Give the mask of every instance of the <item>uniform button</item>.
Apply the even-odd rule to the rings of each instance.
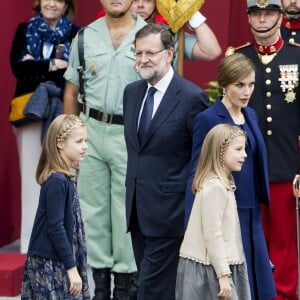
[[[270,91],[269,90],[266,94],[267,97],[271,97],[271,95],[272,95]]]
[[[267,122],[270,123],[272,122],[272,117],[267,117]]]
[[[268,79],[264,82],[268,85],[272,84],[271,83],[271,80],[269,79]]]
[[[267,104],[266,106],[267,110],[271,110],[271,104]]]
[[[272,131],[270,130],[268,130],[267,133],[268,136],[271,136],[272,135]]]
[[[271,72],[271,68],[269,67],[267,68],[266,69],[266,73],[270,73]]]

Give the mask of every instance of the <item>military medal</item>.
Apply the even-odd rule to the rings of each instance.
[[[296,94],[295,89],[298,85],[299,81],[299,78],[298,65],[296,64],[292,65],[279,65],[280,73],[280,78],[278,79],[281,83],[280,86],[285,96],[284,100],[288,103],[293,103],[296,99]]]
[[[291,90],[289,91],[285,94],[285,101],[288,103],[293,103],[295,101],[296,97],[296,95],[294,91]]]

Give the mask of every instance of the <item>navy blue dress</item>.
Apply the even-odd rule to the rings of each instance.
[[[258,299],[267,300],[272,298],[259,297],[259,285],[258,281],[264,282],[268,277],[273,281],[270,270],[270,264],[262,225],[262,221],[259,197],[256,188],[254,174],[255,174],[254,170],[256,163],[257,143],[251,128],[246,123],[240,127],[247,133],[247,139],[246,148],[247,158],[243,165],[241,174],[237,174],[233,173],[234,176],[243,176],[247,180],[250,187],[253,187],[253,208],[244,208],[238,207],[238,211],[241,229],[242,240],[247,263],[248,269],[248,276],[251,289],[252,299]],[[258,270],[257,266],[267,271],[268,276],[265,278],[261,277],[267,275],[263,274]]]

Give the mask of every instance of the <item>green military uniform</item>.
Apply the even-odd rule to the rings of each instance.
[[[84,29],[84,48],[85,70],[84,69],[86,109],[85,113],[81,112],[81,118],[87,123],[88,139],[88,153],[85,159],[80,165],[80,169],[78,181],[78,187],[82,211],[86,226],[88,257],[88,263],[94,268],[108,268],[117,273],[133,273],[136,269],[130,235],[126,232],[125,209],[125,177],[127,161],[127,155],[124,137],[122,120],[123,104],[123,89],[129,83],[140,78],[134,69],[135,59],[132,47],[134,40],[135,33],[146,24],[140,17],[133,15],[136,20],[136,24],[117,49],[113,48],[108,28],[104,18],[100,18]],[[65,74],[65,79],[79,87],[79,78],[77,70],[79,63],[77,47],[79,37],[75,37],[70,56],[69,66]],[[107,114],[113,114],[107,118]]]

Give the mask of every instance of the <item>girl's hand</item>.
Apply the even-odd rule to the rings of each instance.
[[[70,286],[69,291],[72,296],[78,295],[82,293],[82,280],[78,272],[76,267],[70,268],[72,269],[67,270],[68,278],[69,276]]]
[[[223,275],[219,278],[220,292],[218,294],[219,297],[223,297],[224,299],[225,300],[229,300],[231,296],[232,289],[230,284],[230,280],[228,275]]]

